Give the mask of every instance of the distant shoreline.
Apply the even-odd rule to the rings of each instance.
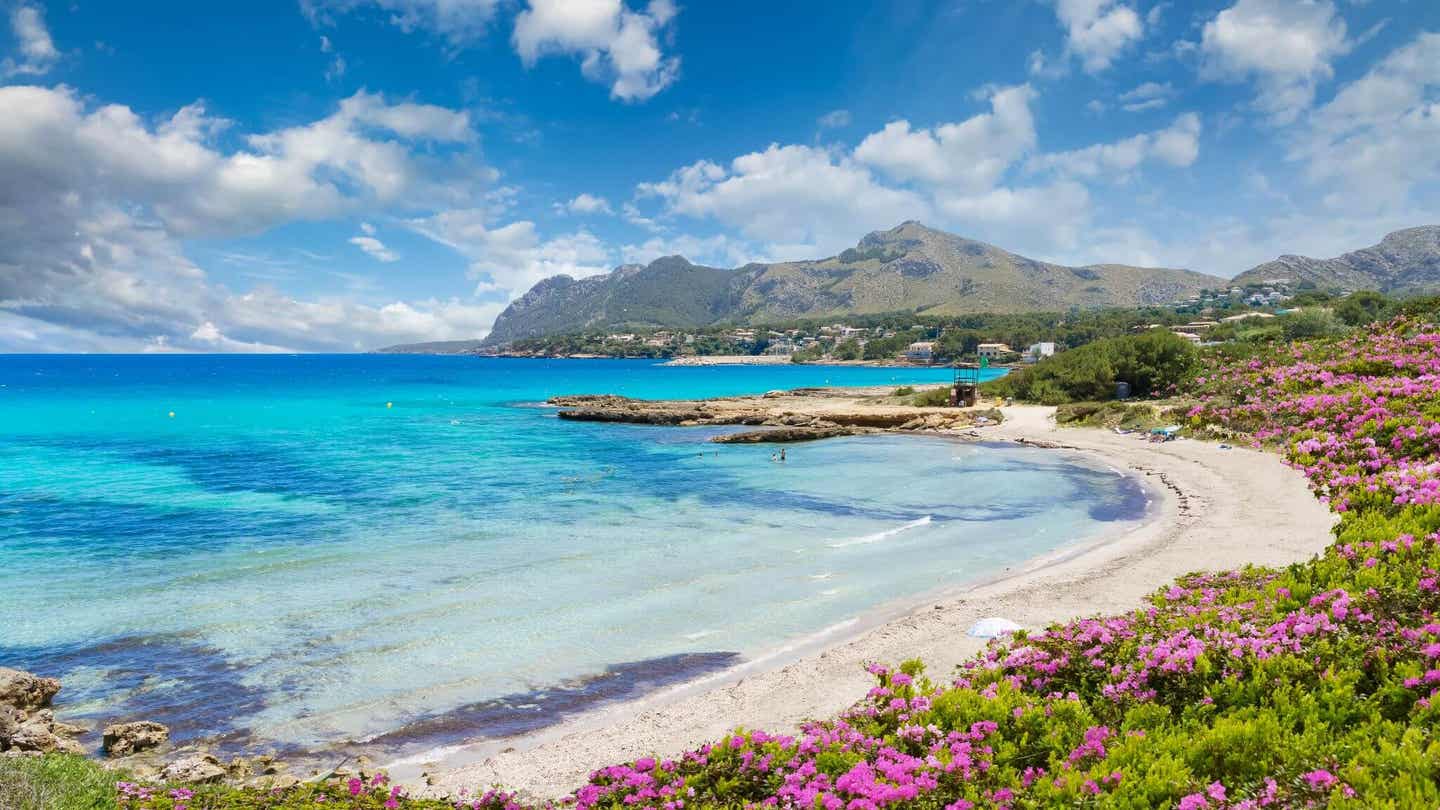
[[[563,354],[480,353],[468,352],[447,353],[441,352],[414,352],[379,351],[368,353],[392,356],[431,356],[472,357],[490,359],[571,360],[616,360],[649,361],[661,366],[672,367],[700,367],[745,365],[752,366],[784,366],[793,365],[911,369],[941,369],[950,367],[951,363],[914,363],[891,360],[835,360],[794,363],[788,355],[688,355],[676,357],[632,357],[589,353]],[[1012,368],[1007,364],[993,364],[991,368]]]

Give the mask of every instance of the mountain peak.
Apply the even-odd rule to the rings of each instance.
[[[1240,285],[1258,284],[1281,279],[1294,284],[1312,284],[1322,289],[1371,290],[1402,293],[1440,290],[1440,225],[1425,225],[1395,231],[1386,235],[1378,244],[1328,259],[1319,259],[1293,254],[1285,254],[1238,275],[1233,282]]]

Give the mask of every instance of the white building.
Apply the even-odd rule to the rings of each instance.
[[[934,342],[923,341],[921,342],[914,342],[909,345],[904,355],[905,359],[915,362],[930,362],[933,358]]]
[[[1056,345],[1054,342],[1040,342],[1030,346],[1026,352],[1024,358],[1026,362],[1034,363],[1044,358],[1055,355]]]

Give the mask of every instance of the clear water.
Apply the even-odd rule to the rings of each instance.
[[[393,356],[212,357],[0,357],[0,663],[63,677],[62,708],[74,717],[160,719],[182,737],[216,737],[232,747],[314,745],[384,735],[400,744],[525,730],[591,704],[693,676],[829,628],[897,598],[978,577],[1140,515],[1145,495],[1134,481],[1064,454],[909,437],[858,437],[790,447],[786,465],[770,462],[771,447],[707,444],[713,430],[562,422],[537,403],[554,394],[608,392],[647,397],[720,395],[820,384],[892,384],[945,380],[945,370],[812,367],[664,368],[645,361],[545,361]]]

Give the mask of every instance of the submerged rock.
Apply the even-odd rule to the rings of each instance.
[[[828,427],[780,427],[715,436],[710,441],[718,443],[792,443],[809,441],[854,434],[856,430],[832,425]]]
[[[109,757],[124,757],[162,746],[168,742],[169,729],[161,724],[149,720],[109,725],[103,730],[102,749]]]

